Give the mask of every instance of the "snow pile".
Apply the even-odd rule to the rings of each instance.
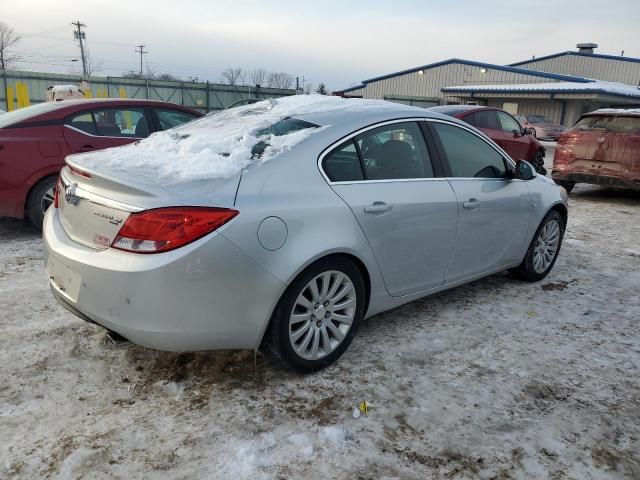
[[[636,97],[640,98],[640,90],[636,87],[620,83],[596,80],[585,83],[571,82],[537,83],[523,84],[492,84],[454,86],[442,88],[443,92],[468,92],[472,91],[483,92],[543,92],[547,93],[556,92],[570,92],[568,93],[595,92],[606,93],[631,97]]]
[[[263,135],[259,132],[285,118],[311,113],[321,113],[334,111],[357,112],[410,108],[388,102],[373,100],[347,99],[317,95],[299,95],[272,100],[268,100],[212,114],[174,129],[155,133],[146,139],[126,146],[85,154],[80,154],[70,157],[73,163],[90,170],[115,175],[122,174],[140,181],[169,185],[197,180],[206,180],[232,177],[253,162],[263,163],[290,149],[321,128],[308,128],[280,136]],[[265,142],[268,146],[259,158],[252,158],[252,148],[260,142]]]

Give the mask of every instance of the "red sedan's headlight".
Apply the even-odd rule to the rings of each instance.
[[[121,228],[111,245],[114,248],[135,253],[156,253],[169,251],[178,248],[194,241],[216,230],[239,214],[237,210],[213,207],[169,207],[149,210],[131,214]]]

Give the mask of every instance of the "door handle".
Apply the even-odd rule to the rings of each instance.
[[[476,199],[472,198],[467,201],[463,202],[463,208],[468,209],[476,209],[480,206],[480,202]]]
[[[92,145],[90,144],[84,144],[86,145],[82,145],[82,147],[77,151],[82,152],[90,151],[96,148]]]
[[[367,213],[383,213],[388,211],[392,209],[392,205],[386,204],[385,202],[381,202],[377,201],[372,203],[374,204],[364,207],[364,212]]]

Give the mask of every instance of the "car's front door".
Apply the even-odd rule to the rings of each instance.
[[[442,285],[451,257],[457,228],[458,210],[452,187],[446,179],[438,175],[438,165],[434,168],[419,122],[394,122],[369,129],[347,140],[322,158],[323,170],[335,192],[349,205],[371,246],[381,270],[386,288],[392,296],[401,296]]]
[[[530,154],[529,152],[531,143],[529,137],[525,135],[524,130],[517,120],[507,113],[500,111],[496,111],[497,116],[500,123],[502,134],[501,140],[497,142],[514,160],[530,160]]]
[[[480,136],[468,129],[444,122],[430,121],[429,125],[434,134],[448,178],[457,198],[459,209],[459,225],[452,262],[446,275],[446,282],[452,282],[491,271],[520,260],[524,254],[532,208],[532,200],[526,181],[509,179],[507,161],[501,153]]]

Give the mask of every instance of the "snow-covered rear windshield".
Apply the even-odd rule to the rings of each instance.
[[[581,131],[593,131],[615,133],[640,133],[640,117],[609,116],[589,116],[581,119],[575,124],[574,129]]]
[[[231,178],[250,166],[262,164],[293,148],[299,143],[328,125],[319,126],[299,119],[305,115],[332,112],[379,112],[383,110],[415,109],[377,100],[347,99],[317,95],[297,95],[274,100],[267,100],[211,114],[178,127],[153,134],[141,141],[121,147],[84,154],[73,155],[68,160],[89,170],[136,181],[167,186],[205,180]]]
[[[61,103],[55,102],[44,102],[31,106],[22,108],[5,113],[0,116],[0,128],[2,128],[18,123],[38,115],[57,109],[61,107]]]

